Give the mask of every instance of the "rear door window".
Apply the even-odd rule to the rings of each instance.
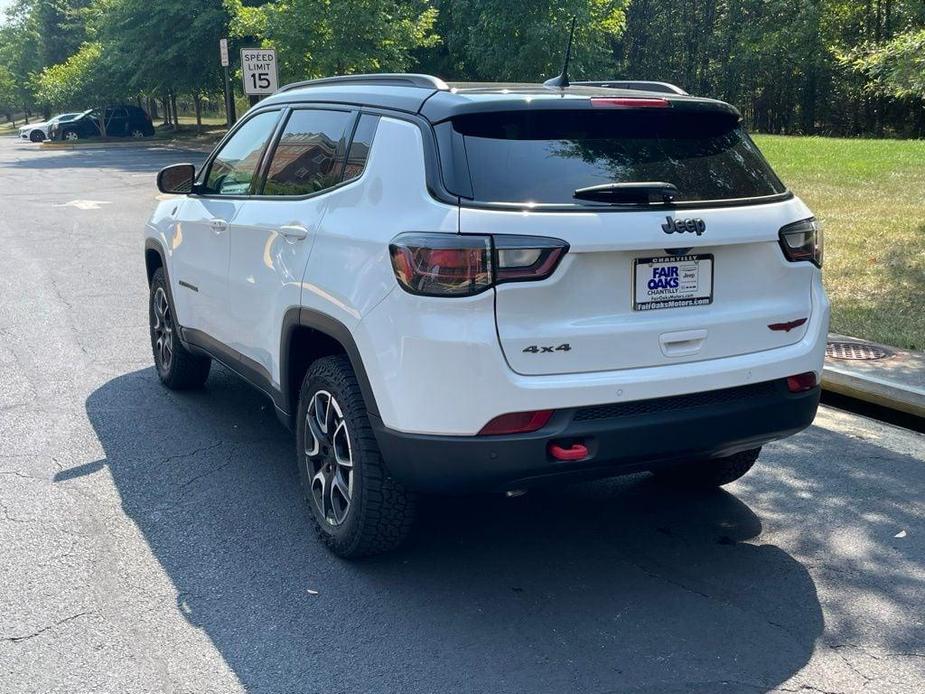
[[[606,203],[575,200],[576,189],[611,183],[634,182],[668,182],[679,188],[678,202],[712,201],[764,197],[787,191],[733,115],[721,113],[662,110],[599,110],[557,110],[470,114],[453,119],[453,128],[463,139],[474,199],[487,202],[600,206]]]
[[[275,196],[300,196],[316,193],[337,185],[342,179],[346,154],[346,143],[354,122],[354,113],[346,111],[298,109],[292,112],[272,156],[262,195]]]

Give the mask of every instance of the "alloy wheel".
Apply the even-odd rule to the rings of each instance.
[[[341,525],[346,519],[351,505],[354,484],[352,451],[349,431],[341,408],[335,397],[327,390],[319,390],[312,396],[306,415],[305,455],[312,500],[324,521],[331,526]]]
[[[155,339],[154,350],[162,372],[168,372],[172,363],[173,353],[173,337],[174,329],[170,307],[166,294],[163,287],[158,287],[155,293],[153,303],[155,323],[153,329]]]
[[[70,131],[65,134],[65,139],[68,141],[76,141],[80,138],[76,132]]]
[[[144,136],[144,133],[139,129],[133,129],[131,133],[131,137],[136,138],[140,138]]]

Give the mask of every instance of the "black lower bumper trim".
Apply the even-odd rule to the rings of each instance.
[[[590,418],[580,416],[587,408],[559,410],[542,430],[529,434],[478,437],[438,436],[400,433],[385,427],[377,417],[370,418],[389,473],[406,486],[417,491],[451,493],[503,490],[535,485],[565,476],[600,477],[634,473],[656,467],[734,454],[796,433],[808,427],[815,417],[820,395],[819,387],[803,393],[789,393],[785,379],[753,386],[748,398],[687,397],[688,406],[668,405],[658,408],[656,399],[644,408],[613,408],[614,416]],[[547,451],[551,441],[564,444],[581,443],[589,449],[588,458],[575,462],[556,461]]]

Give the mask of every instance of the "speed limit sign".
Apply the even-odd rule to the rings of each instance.
[[[262,95],[274,93],[278,88],[277,60],[275,49],[247,48],[241,48],[241,61],[244,92],[248,95]]]

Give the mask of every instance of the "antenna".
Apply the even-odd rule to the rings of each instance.
[[[573,15],[572,19],[570,32],[562,71],[558,76],[545,81],[544,86],[550,88],[565,88],[570,86],[568,74],[568,69],[570,61],[572,44],[576,25],[576,16]]]

